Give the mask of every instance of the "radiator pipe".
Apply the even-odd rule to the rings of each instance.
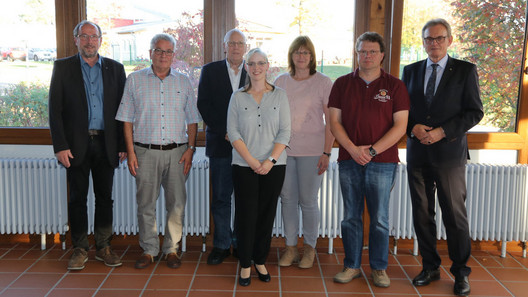
[[[46,234],[41,234],[41,250],[45,250],[46,248]]]
[[[418,256],[418,241],[419,240],[415,239],[413,241],[413,254],[414,256]]]
[[[527,248],[527,244],[526,241],[523,241],[522,244],[522,257],[525,258],[527,257],[527,251],[526,253]]]
[[[206,252],[206,236],[202,236],[202,252]]]
[[[329,238],[328,243],[328,254],[333,254],[333,238]]]
[[[502,241],[501,244],[501,258],[506,258],[507,242],[508,241]]]
[[[394,243],[393,254],[396,255],[397,255],[397,251],[398,239],[394,238]]]
[[[64,234],[60,234],[60,236],[59,236],[62,248],[62,250],[66,250],[66,235]]]

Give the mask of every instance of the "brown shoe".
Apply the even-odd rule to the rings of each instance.
[[[87,251],[82,248],[75,248],[68,263],[68,269],[71,270],[81,270],[85,268],[85,264],[88,260]]]
[[[154,259],[152,255],[146,254],[142,254],[137,260],[135,264],[135,268],[139,269],[143,269],[148,267],[150,264],[154,262]]]
[[[166,255],[167,265],[170,268],[179,268],[181,265],[181,258],[176,254],[178,253],[170,253]]]
[[[108,246],[106,247],[101,249],[97,251],[96,252],[95,259],[104,262],[105,265],[111,267],[115,267],[123,265],[122,264],[120,257]]]

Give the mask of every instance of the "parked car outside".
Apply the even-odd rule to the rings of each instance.
[[[30,60],[39,61],[52,61],[56,59],[56,51],[52,49],[34,48],[30,49],[29,48],[28,57]]]
[[[6,60],[11,61],[18,60],[25,61],[26,59],[26,52],[24,48],[19,47],[16,47],[12,48],[6,48],[2,49],[1,56],[2,56],[2,60]]]

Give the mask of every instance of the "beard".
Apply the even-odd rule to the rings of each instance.
[[[80,48],[81,57],[82,56],[88,58],[93,58],[97,56],[98,52],[97,48],[92,46],[93,47],[84,47]]]

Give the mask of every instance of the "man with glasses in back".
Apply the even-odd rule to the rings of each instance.
[[[466,295],[470,293],[470,287],[468,279],[472,269],[466,265],[470,257],[471,245],[465,201],[466,197],[465,167],[468,157],[468,150],[466,132],[480,121],[483,116],[483,107],[480,97],[477,70],[474,64],[452,58],[446,53],[453,40],[449,23],[443,19],[433,19],[426,23],[422,30],[423,45],[429,58],[404,67],[402,79],[408,88],[411,102],[407,132],[407,151],[408,175],[413,211],[414,226],[422,259],[423,270],[413,280],[414,286],[424,286],[440,278],[440,269],[441,259],[436,248],[435,191],[442,211],[442,219],[446,230],[449,256],[452,262],[450,270],[455,278],[454,291],[455,295]]]
[[[146,268],[159,257],[160,246],[156,218],[156,203],[162,186],[165,195],[166,227],[162,250],[169,268],[178,268],[182,264],[178,252],[178,244],[182,237],[184,209],[186,202],[186,192],[185,183],[191,168],[196,143],[197,125],[201,120],[196,104],[196,99],[193,88],[188,77],[171,68],[174,57],[176,41],[170,34],[156,34],[151,40],[149,53],[152,63],[150,67],[134,72],[128,77],[121,104],[116,119],[124,122],[124,133],[128,159],[127,163],[130,172],[136,179],[137,193],[136,197],[139,232],[139,241],[144,253],[136,260],[135,267],[139,269]]]
[[[67,268],[71,270],[82,270],[88,258],[87,253],[89,246],[87,235],[88,231],[87,199],[90,172],[92,175],[95,198],[94,236],[96,251],[95,258],[112,267],[118,266],[122,264],[119,256],[111,250],[110,246],[113,230],[113,206],[112,193],[114,170],[126,157],[122,125],[115,117],[123,93],[126,77],[123,65],[111,59],[103,57],[98,54],[102,39],[100,26],[89,21],[81,21],[73,31],[74,39],[79,53],[73,56],[55,61],[49,92],[49,120],[54,152],[59,162],[67,168],[67,177],[69,185],[69,202],[68,209],[73,251]]]
[[[232,29],[225,34],[224,41],[224,50],[226,54],[226,59],[206,64],[202,69],[198,91],[198,107],[206,126],[206,154],[209,158],[211,174],[212,198],[211,210],[214,223],[214,232],[213,249],[207,259],[207,264],[214,265],[222,263],[224,259],[230,255],[230,249],[233,244],[233,253],[236,257],[236,239],[231,228],[231,205],[233,189],[233,184],[231,171],[232,147],[227,137],[226,127],[227,123],[227,111],[232,93],[245,85],[246,75],[243,58],[247,48],[245,35],[239,29]]]
[[[334,276],[334,282],[345,283],[362,276],[361,265],[363,246],[363,224],[362,217],[365,199],[370,216],[369,237],[369,261],[374,285],[380,287],[390,287],[390,279],[387,274],[389,246],[389,208],[390,194],[394,181],[397,165],[399,161],[397,143],[404,134],[407,124],[409,104],[408,94],[404,85],[400,80],[385,72],[381,67],[385,52],[383,38],[376,32],[366,32],[359,37],[356,42],[357,59],[359,66],[356,71],[336,79],[329,98],[330,122],[332,132],[339,144],[339,178],[343,199],[345,216],[341,224],[343,244],[345,250],[344,269]]]

